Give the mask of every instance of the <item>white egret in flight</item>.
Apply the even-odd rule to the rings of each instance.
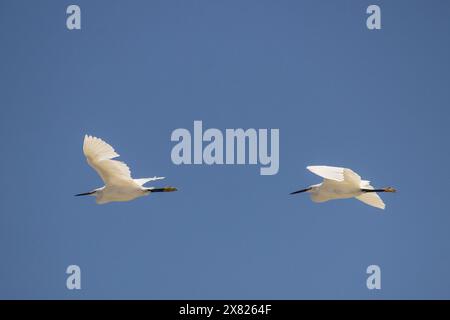
[[[85,135],[83,147],[83,151],[88,163],[100,176],[106,185],[89,192],[77,194],[76,196],[92,195],[96,197],[96,203],[101,204],[116,201],[129,201],[154,192],[166,192],[177,191],[177,189],[172,187],[159,188],[145,187],[143,185],[148,182],[163,179],[165,177],[160,177],[133,179],[129,168],[125,163],[112,159],[119,156],[112,147],[101,139],[89,135]]]
[[[384,203],[377,193],[378,192],[397,192],[394,188],[390,187],[379,189],[375,189],[370,185],[370,181],[362,180],[360,176],[350,169],[346,168],[326,166],[308,166],[307,169],[324,179],[322,183],[314,185],[304,189],[293,192],[291,194],[306,192],[310,193],[312,201],[317,202],[324,202],[329,200],[338,199],[355,198],[369,205],[377,208],[384,209],[385,205]]]

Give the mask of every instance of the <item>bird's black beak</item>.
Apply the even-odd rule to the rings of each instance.
[[[89,192],[77,194],[74,196],[82,196],[91,195],[95,193],[95,191],[90,191],[92,192]]]
[[[173,187],[165,187],[163,188],[158,188],[148,189],[146,190],[152,192],[150,193],[157,192],[169,192],[178,191],[178,189]]]
[[[305,188],[307,189],[303,189],[289,193],[292,195],[292,194],[296,194],[306,192],[312,189],[310,188]]]

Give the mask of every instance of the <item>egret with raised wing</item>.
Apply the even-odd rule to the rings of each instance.
[[[96,197],[96,203],[101,204],[116,201],[128,201],[156,192],[166,192],[177,191],[177,189],[172,187],[157,188],[151,187],[143,187],[148,182],[163,179],[165,177],[160,177],[133,179],[129,167],[123,162],[111,159],[113,159],[119,156],[115,151],[112,146],[101,139],[89,135],[85,135],[83,147],[83,151],[89,165],[97,172],[104,182],[105,186],[86,193],[75,194],[79,196],[91,195]]]
[[[298,191],[293,192],[290,194],[296,194],[304,192],[309,192],[313,202],[323,202],[335,199],[340,199],[355,198],[371,206],[382,209],[386,209],[384,203],[377,193],[380,192],[397,192],[394,188],[391,187],[376,189],[370,185],[370,181],[362,180],[360,176],[350,169],[341,167],[321,166],[308,166],[307,169],[319,176],[324,178],[323,182]]]

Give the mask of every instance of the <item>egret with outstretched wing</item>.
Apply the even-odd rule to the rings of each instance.
[[[362,180],[360,176],[350,169],[346,168],[326,166],[308,166],[307,169],[324,179],[322,183],[314,185],[304,189],[293,192],[291,194],[306,192],[310,193],[311,199],[315,202],[324,202],[329,200],[338,199],[355,198],[371,206],[382,209],[385,209],[385,204],[376,192],[397,192],[394,188],[390,187],[379,189],[375,189],[370,185],[370,181]]]
[[[164,179],[164,177],[159,177],[135,179],[131,178],[131,173],[129,167],[123,162],[113,159],[119,156],[115,151],[112,146],[101,139],[89,135],[85,135],[83,147],[83,151],[89,165],[97,172],[106,185],[89,192],[77,194],[76,196],[92,195],[96,197],[96,203],[101,204],[116,201],[129,201],[154,192],[168,192],[175,191],[178,189],[171,187],[160,188],[144,187],[147,182]]]

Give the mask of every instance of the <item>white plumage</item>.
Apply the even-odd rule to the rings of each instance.
[[[128,201],[155,192],[163,192],[176,191],[176,189],[171,187],[161,188],[147,188],[142,186],[148,182],[163,179],[165,177],[160,177],[133,179],[129,168],[124,162],[112,159],[120,156],[111,146],[101,139],[89,135],[85,135],[83,146],[83,151],[89,165],[97,172],[104,182],[105,186],[86,193],[77,194],[76,196],[89,195],[95,195],[97,204],[102,204],[114,201]]]
[[[370,181],[362,180],[360,176],[350,169],[341,167],[321,166],[308,166],[307,169],[319,176],[324,178],[322,183],[314,185],[302,190],[296,191],[290,194],[305,192],[310,193],[311,199],[315,202],[323,202],[335,199],[355,198],[367,204],[381,209],[385,209],[385,204],[376,192],[395,192],[394,188],[375,189],[370,185]]]

